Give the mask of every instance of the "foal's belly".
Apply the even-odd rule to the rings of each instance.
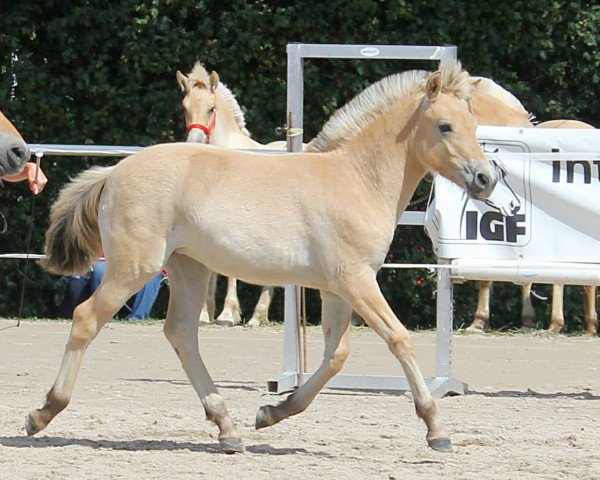
[[[204,231],[197,231],[177,250],[207,266],[210,270],[254,284],[278,286],[289,284],[302,285],[313,288],[326,288],[326,280],[320,260],[320,253],[314,248],[310,248],[306,239],[300,236],[285,238],[250,233],[242,230],[232,231],[222,235],[211,235]]]

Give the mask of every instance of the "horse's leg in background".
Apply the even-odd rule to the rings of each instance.
[[[254,312],[252,318],[248,321],[247,325],[251,327],[267,325],[269,321],[268,314],[270,305],[273,297],[274,287],[270,286],[264,286],[262,289],[261,294],[257,303],[255,307]]]
[[[521,329],[526,330],[535,329],[537,324],[535,310],[532,303],[531,296],[532,283],[528,283],[521,286],[521,304],[522,308],[521,313]]]
[[[216,301],[215,302],[216,293],[217,279],[218,275],[213,272],[210,277],[208,288],[208,291],[206,295],[206,301],[204,302],[200,316],[199,323],[203,325],[206,325],[214,322],[215,316],[214,318]]]
[[[596,286],[583,286],[584,300],[584,313],[585,333],[588,335],[597,335],[598,319],[596,309]]]
[[[481,332],[486,330],[489,328],[490,306],[490,296],[492,284],[494,282],[488,281],[478,281],[479,291],[477,307],[473,322],[466,330],[469,332]]]
[[[228,286],[223,309],[216,321],[219,325],[228,326],[233,326],[241,323],[240,307],[237,292],[237,279],[228,276]]]
[[[165,335],[173,347],[181,362],[182,366],[198,395],[204,407],[207,419],[215,423],[220,430],[219,439],[222,448],[226,453],[243,452],[244,448],[240,435],[228,411],[224,401],[218,392],[199,354],[198,339],[198,317],[208,289],[209,280],[211,273],[205,266],[183,255],[175,253],[170,258],[167,264],[171,283],[168,313],[164,326]]]
[[[292,415],[298,414],[306,409],[318,393],[325,385],[342,367],[349,353],[351,308],[346,301],[336,295],[322,291],[322,327],[325,343],[323,361],[315,373],[299,388],[276,406],[268,405],[261,407],[257,413],[256,424],[257,429],[270,426]]]
[[[117,262],[107,263],[106,271],[99,287],[90,298],[78,306],[74,311],[72,327],[59,372],[53,386],[47,395],[44,406],[40,409],[33,410],[28,416],[25,427],[28,435],[33,435],[46,427],[54,417],[64,409],[69,404],[83,357],[88,346],[108,320],[124,305],[127,300],[139,290],[160,271],[160,264],[154,269],[147,270],[138,265],[122,264],[117,267]],[[139,277],[132,277],[130,272],[138,270],[149,272]]]
[[[548,331],[554,333],[560,333],[564,326],[563,300],[564,290],[564,284],[554,284],[552,290],[552,304],[550,322],[549,326]]]

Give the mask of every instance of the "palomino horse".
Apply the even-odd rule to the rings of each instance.
[[[490,79],[483,77],[473,77],[474,89],[471,99],[471,107],[480,125],[510,126],[535,128],[567,128],[584,129],[595,128],[590,125],[576,120],[551,120],[534,125],[530,120],[532,116],[515,96]],[[483,331],[489,327],[491,281],[480,281],[479,286],[479,294],[477,307],[473,322],[466,330],[476,332]],[[596,286],[584,286],[584,321],[586,334],[593,335],[597,333],[598,320],[596,310]],[[560,332],[564,326],[563,300],[564,294],[564,284],[554,284],[552,290],[552,307],[548,331],[555,333]],[[521,290],[522,310],[521,314],[522,322],[522,328],[528,329],[536,327],[535,311],[531,299],[531,292],[532,284],[523,284]]]
[[[129,297],[166,266],[171,280],[171,292],[164,330],[201,400],[208,418],[219,427],[221,449],[231,453],[245,450],[240,435],[198,352],[198,320],[212,271],[253,283],[274,285],[295,284],[320,289],[322,298],[322,325],[325,343],[323,363],[302,386],[276,406],[261,406],[256,417],[256,429],[264,428],[305,410],[324,385],[341,369],[349,353],[350,320],[353,309],[383,338],[404,369],[413,395],[417,415],[426,422],[428,446],[438,451],[451,451],[451,441],[419,369],[409,333],[390,309],[375,279],[388,251],[399,218],[426,171],[437,172],[466,190],[474,198],[487,198],[497,182],[497,173],[477,144],[475,120],[466,104],[472,88],[468,75],[457,62],[447,62],[435,73],[411,72],[395,75],[373,84],[335,114],[320,138],[340,145],[332,152],[271,155],[186,143],[159,145],[145,149],[112,167],[89,169],[65,187],[54,205],[46,238],[47,270],[60,274],[88,271],[103,244],[107,265],[101,285],[88,300],[77,307],[60,370],[42,408],[30,412],[25,427],[30,436],[43,429],[70,401],[85,350],[104,325]],[[157,190],[156,195],[147,196],[148,185]]]
[[[28,148],[20,134],[10,121],[0,111],[0,178],[19,174],[25,166],[31,155]]]
[[[210,75],[200,62],[196,63],[187,77],[178,70],[175,76],[185,96],[182,101],[185,114],[187,142],[207,143],[223,148],[246,149],[280,149],[285,147],[285,142],[275,142],[265,145],[254,141],[246,127],[243,113],[232,92],[220,81],[217,73],[213,71]],[[228,276],[228,286],[223,309],[216,321],[218,324],[230,326],[239,324],[241,320],[240,306],[237,294],[237,279]],[[248,322],[247,326],[258,326],[268,323],[268,314],[274,287],[264,286],[251,318]],[[210,323],[214,319],[216,283],[217,277],[215,273],[211,278],[206,304],[203,308],[200,318],[200,323]]]

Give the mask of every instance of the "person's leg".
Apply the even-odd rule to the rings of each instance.
[[[68,319],[73,317],[73,313],[75,308],[89,297],[89,293],[87,289],[88,279],[88,275],[75,275],[71,276],[65,276],[64,278],[67,284],[61,307],[61,314],[62,318]]]
[[[148,282],[136,295],[132,311],[127,317],[127,319],[145,319],[149,318],[152,307],[158,295],[163,278],[163,274],[161,273]]]
[[[90,295],[95,292],[99,285],[104,275],[106,264],[104,260],[102,260],[95,264],[90,274],[89,281]]]

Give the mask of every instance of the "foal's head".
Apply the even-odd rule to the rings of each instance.
[[[463,71],[458,62],[449,62],[441,66],[440,70],[429,75],[425,85],[425,94],[421,105],[420,118],[415,137],[415,152],[419,161],[426,169],[439,173],[463,188],[474,198],[488,198],[497,182],[497,174],[491,164],[485,157],[477,141],[476,134],[476,121],[469,109],[468,102],[472,87],[467,72]]]
[[[23,168],[25,164],[31,155],[29,150],[18,131],[6,117],[0,111],[0,177],[18,174]]]
[[[219,77],[217,73],[213,71],[210,76],[201,64],[197,63],[191,73],[187,77],[178,70],[176,76],[179,84],[182,90],[185,94],[182,103],[185,113],[185,117],[187,137],[187,142],[208,143],[216,122],[216,98],[215,91],[219,84]]]

